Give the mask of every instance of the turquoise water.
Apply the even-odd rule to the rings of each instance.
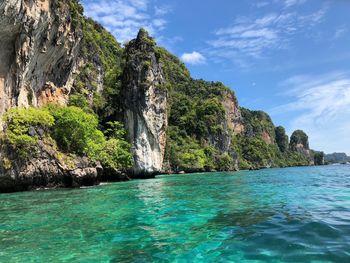
[[[0,262],[245,262],[258,262],[262,261],[279,262],[350,262],[350,166],[320,167],[273,169],[251,172],[222,173],[161,176],[156,179],[135,181],[98,186],[93,188],[69,190],[52,190],[0,195]]]

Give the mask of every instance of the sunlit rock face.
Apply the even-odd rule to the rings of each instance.
[[[290,145],[290,149],[298,152],[305,156],[309,161],[310,166],[311,165],[314,165],[313,155],[311,149],[310,151],[309,143],[309,139],[307,134],[302,130],[295,130],[291,136]]]
[[[134,176],[145,176],[154,174],[161,171],[163,162],[166,142],[167,114],[167,104],[168,94],[164,86],[164,77],[162,69],[154,50],[154,42],[144,30],[140,30],[137,39],[130,42],[126,48],[127,59],[124,73],[123,86],[123,93],[125,97],[125,124],[132,147],[132,151],[134,159],[134,166],[132,170]]]
[[[217,149],[222,153],[226,153],[234,159],[236,164],[230,169],[238,169],[238,160],[237,153],[233,151],[232,147],[232,138],[233,134],[240,134],[244,131],[244,127],[242,123],[242,117],[241,113],[236,96],[232,91],[226,90],[222,97],[221,103],[225,112],[224,116],[218,120],[219,122],[222,128],[223,128],[221,132],[213,134],[209,134],[207,140],[209,144],[213,146]]]
[[[8,0],[0,2],[0,117],[10,106],[42,106],[48,103],[66,104],[74,74],[81,35],[80,30],[73,30],[71,23],[71,14],[66,0],[61,1],[55,0]]]

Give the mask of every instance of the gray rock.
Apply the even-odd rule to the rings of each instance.
[[[28,134],[33,137],[37,135],[36,131],[34,127],[29,127]]]
[[[123,93],[125,97],[125,112],[124,116],[125,120],[125,126],[128,132],[129,140],[132,145],[132,151],[134,159],[134,164],[132,172],[135,177],[141,177],[151,175],[161,171],[164,158],[166,139],[166,129],[168,125],[167,116],[167,109],[168,91],[162,87],[165,81],[163,71],[155,53],[153,39],[149,37],[147,32],[141,29],[136,39],[131,41],[126,48],[126,65],[123,76]]]
[[[34,0],[30,1],[16,0],[0,1],[0,117],[9,108],[13,106],[42,106],[48,103],[66,104],[70,88],[73,81],[77,63],[77,56],[80,46],[81,34],[79,30],[73,30],[70,20],[70,11],[67,1]]]
[[[51,145],[47,145],[43,141],[39,141],[36,147],[31,151],[31,155],[26,158],[17,155],[14,150],[3,144],[0,153],[0,192],[8,192],[21,191],[44,187],[68,187],[91,186],[99,183],[103,173],[103,169],[100,164],[93,163],[86,158],[70,156],[62,159],[62,153],[58,153]]]

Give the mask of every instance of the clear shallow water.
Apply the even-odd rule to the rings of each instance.
[[[152,180],[135,181],[105,185],[86,189],[42,191],[0,195],[0,262],[242,262],[246,261],[253,262],[267,261],[274,262],[350,262],[350,166],[319,167],[274,169],[251,172],[201,174],[162,176]]]

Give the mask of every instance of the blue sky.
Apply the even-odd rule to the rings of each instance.
[[[350,0],[281,0],[245,1],[221,0],[212,1],[194,0],[110,0],[106,1],[83,0],[86,15],[91,17],[103,24],[122,43],[135,37],[139,28],[144,26],[155,37],[159,45],[164,46],[184,61],[194,77],[223,82],[235,91],[242,106],[256,110],[263,110],[270,114],[276,125],[284,125],[289,135],[295,129],[303,129],[309,134],[311,147],[315,149],[330,152],[338,151],[350,153],[350,20],[349,16]]]

